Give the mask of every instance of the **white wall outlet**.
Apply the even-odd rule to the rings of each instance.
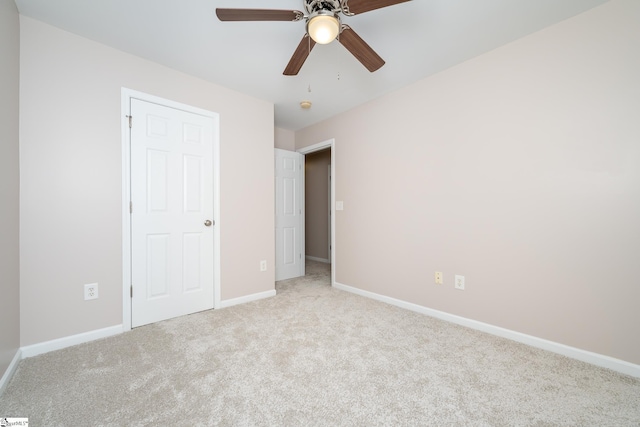
[[[92,283],[90,284],[85,284],[84,287],[84,300],[91,300],[96,299],[99,297],[98,290],[98,283]]]
[[[335,210],[340,211],[342,211],[344,208],[344,202],[342,201],[336,201],[335,204]]]
[[[455,288],[461,290],[465,290],[465,277],[461,275],[455,275],[455,285],[454,283]]]
[[[260,271],[262,272],[267,271],[267,262],[266,260],[262,260],[261,262],[260,260]]]
[[[441,272],[435,272],[435,284],[443,284],[443,273]]]

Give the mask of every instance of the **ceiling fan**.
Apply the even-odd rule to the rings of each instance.
[[[383,66],[385,62],[372,48],[347,25],[340,23],[340,13],[346,16],[351,16],[394,5],[412,0],[303,0],[306,14],[299,10],[243,9],[217,8],[216,14],[220,21],[289,21],[296,22],[304,19],[306,23],[306,32],[282,74],[290,76],[297,75],[316,43],[327,44],[336,39],[364,65],[372,73]]]

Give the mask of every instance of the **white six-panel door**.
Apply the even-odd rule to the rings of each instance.
[[[212,138],[214,123],[212,118],[132,98],[131,103],[131,198],[132,202],[131,227],[132,319],[133,327],[212,308],[214,304],[213,237],[213,149]]]
[[[304,251],[302,247],[303,208],[302,203],[303,168],[304,156],[299,153],[279,149],[275,149],[275,158],[276,232],[276,266],[275,271],[276,281],[302,276],[305,274]]]

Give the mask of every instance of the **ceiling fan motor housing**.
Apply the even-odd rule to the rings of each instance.
[[[324,10],[334,13],[334,14],[341,10],[341,0],[305,0],[305,8],[308,15]]]

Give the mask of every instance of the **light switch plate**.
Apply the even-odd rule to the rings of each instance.
[[[340,211],[344,209],[344,206],[343,201],[336,201],[335,204],[335,209],[338,211]]]

